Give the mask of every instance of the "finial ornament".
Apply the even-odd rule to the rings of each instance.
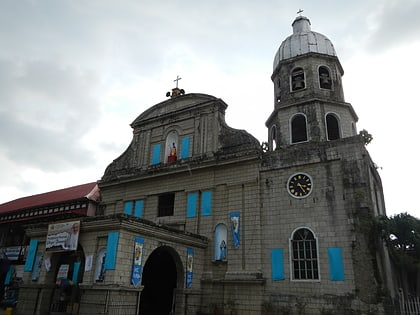
[[[171,92],[167,92],[166,95],[167,97],[171,97],[171,98],[186,94],[184,93],[186,92],[182,89],[179,89],[178,87],[178,83],[182,78],[177,75],[176,79],[173,81],[176,82],[176,87],[172,89],[172,94]]]
[[[297,15],[298,14],[301,16],[304,10],[300,9],[297,11]]]

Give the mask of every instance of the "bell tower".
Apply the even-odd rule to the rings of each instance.
[[[351,105],[345,102],[341,77],[344,72],[331,41],[325,36],[311,30],[311,24],[308,18],[303,16],[298,16],[292,24],[293,34],[287,37],[281,44],[274,58],[272,79],[274,86],[274,109],[267,121],[269,150],[310,141],[331,141],[356,135],[356,123],[358,118]]]

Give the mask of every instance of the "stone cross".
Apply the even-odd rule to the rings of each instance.
[[[182,79],[183,78],[180,78],[177,74],[177,78],[173,81],[176,82],[176,88],[178,88],[178,81]]]

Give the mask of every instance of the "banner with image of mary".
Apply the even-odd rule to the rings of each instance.
[[[134,286],[135,287],[136,287],[140,284],[141,280],[142,270],[142,259],[143,255],[144,239],[138,236],[134,238],[134,254],[132,272],[132,282]]]
[[[240,244],[240,212],[234,212],[230,213],[230,222],[232,234],[233,242],[233,244],[235,248],[239,248]]]

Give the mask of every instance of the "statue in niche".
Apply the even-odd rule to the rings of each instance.
[[[225,240],[222,240],[220,244],[220,255],[219,260],[225,260],[226,258],[226,244]]]
[[[176,161],[177,159],[177,152],[175,143],[172,143],[172,148],[171,146],[168,158],[168,163],[171,163]]]

